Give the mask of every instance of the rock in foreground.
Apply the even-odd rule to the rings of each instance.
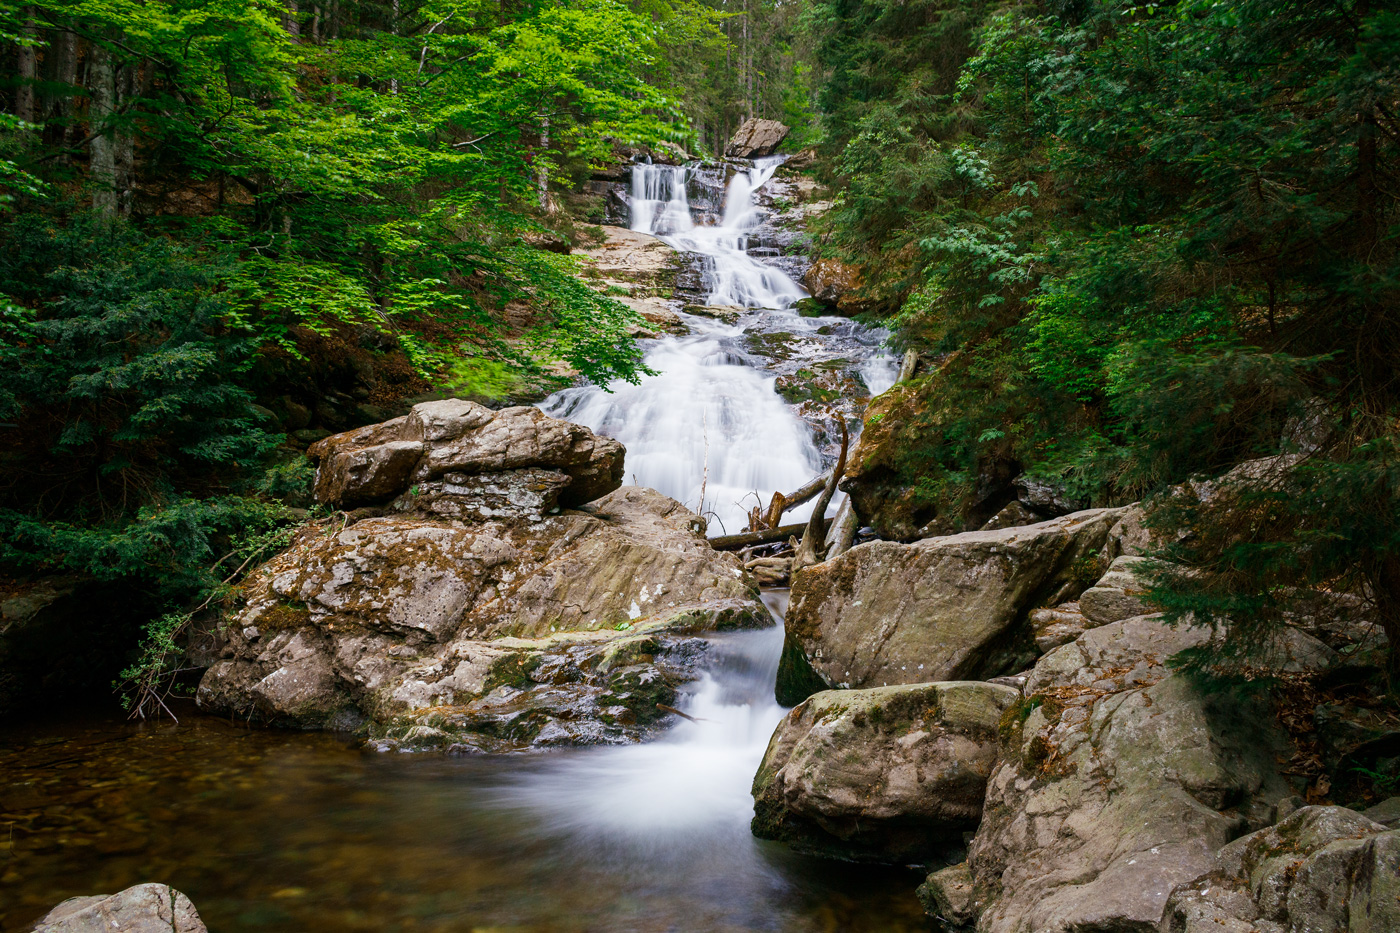
[[[969,849],[979,933],[1029,933],[1033,931],[1155,931],[1173,887],[1211,870],[1216,851],[1243,832],[1268,824],[1272,803],[1293,793],[1276,771],[1276,756],[1287,747],[1264,703],[1229,691],[1207,692],[1164,666],[1169,656],[1207,640],[1206,629],[1167,627],[1156,616],[1130,618],[1091,630],[1039,660],[1025,686],[1025,698],[1009,712],[1001,736],[1000,762],[989,781],[983,820]],[[957,905],[960,892],[931,890],[932,901]],[[930,888],[947,879],[934,874]]]
[[[1400,830],[1390,830],[1353,811],[1341,807],[1319,806],[1300,808],[1275,825],[1232,842],[1221,850],[1212,871],[1174,890],[1161,925],[1162,933],[1271,933],[1278,930],[1363,933],[1400,930]]]
[[[961,843],[961,831],[974,827],[981,813],[987,778],[995,762],[997,727],[1004,710],[1019,698],[1019,692],[1009,687],[973,682],[952,682],[818,693],[791,711],[774,734],[754,782],[755,812],[753,831],[758,836],[787,842],[799,850],[846,858],[898,861],[922,857]]]
[[[69,898],[53,909],[33,928],[34,933],[208,933],[191,901],[182,893],[165,884],[145,883],[128,888],[116,894]]]
[[[910,544],[878,541],[860,545],[834,559],[804,570],[795,577],[787,620],[788,647],[779,676],[779,700],[785,703],[798,703],[815,689],[865,687],[987,677],[1012,671],[1034,659],[1037,653],[1027,618],[1031,609],[1072,599],[1088,584],[1080,577],[1107,542],[1122,509],[1102,509],[1076,513],[1039,524],[926,539]]]

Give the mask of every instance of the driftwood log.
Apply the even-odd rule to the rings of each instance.
[[[800,544],[792,560],[791,573],[795,574],[803,568],[820,562],[824,556],[826,535],[825,512],[846,467],[849,444],[849,434],[843,419],[841,425],[841,447],[837,463],[829,475],[807,524]]]
[[[709,539],[711,546],[717,550],[731,550],[783,541],[789,537],[803,534],[807,523],[798,523],[777,527],[729,535],[716,536]]]

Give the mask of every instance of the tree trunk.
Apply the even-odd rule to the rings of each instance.
[[[134,136],[129,124],[124,122],[113,132],[114,150],[114,186],[117,197],[117,208],[123,216],[129,216],[134,199]],[[117,85],[118,94],[116,101],[117,106],[137,95],[139,90],[138,65],[126,65],[119,69]]]
[[[286,11],[283,17],[283,25],[288,34],[294,37],[300,37],[301,29],[300,23],[298,18],[300,14],[298,0],[286,0]]]
[[[116,67],[110,50],[100,43],[93,43],[89,68],[89,85],[90,99],[88,115],[89,131],[91,135],[89,173],[94,187],[93,208],[106,216],[113,216],[118,209],[116,166],[116,147],[114,143],[112,123],[116,108]]]
[[[541,210],[547,212],[549,207],[548,186],[548,173],[547,152],[550,141],[550,123],[548,114],[540,113],[541,127],[540,146],[536,156],[536,171],[539,205]]]
[[[827,538],[826,560],[830,560],[850,549],[853,544],[860,523],[849,496],[841,503]]]
[[[37,76],[37,46],[21,43],[18,48],[18,82],[15,95],[15,114],[19,119],[29,123],[35,122],[35,83]],[[24,24],[20,30],[21,39],[32,40],[36,39],[36,31],[30,11],[26,7]]]

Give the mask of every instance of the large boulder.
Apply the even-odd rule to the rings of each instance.
[[[752,825],[755,835],[787,842],[800,850],[846,858],[898,861],[919,858],[961,843],[961,832],[975,826],[981,814],[986,782],[996,757],[996,731],[1004,710],[1019,698],[1019,692],[1009,687],[973,682],[949,682],[818,693],[791,711],[775,732],[754,781],[755,814]]]
[[[749,118],[737,129],[726,146],[725,155],[731,158],[753,159],[772,155],[787,136],[790,129],[779,121],[754,118]]]
[[[76,897],[63,901],[33,927],[33,933],[208,933],[191,901],[182,893],[164,884],[146,883],[133,886],[115,894]]]
[[[1093,566],[1122,510],[1102,509],[1076,513],[1039,524],[932,538],[909,544],[880,541],[866,543],[795,575],[786,623],[788,644],[779,675],[779,700],[796,704],[819,685],[829,688],[856,688],[957,679],[982,679],[1019,669],[1037,656],[1028,617],[1032,609],[1073,599],[1093,580],[1083,580],[1084,568]]]
[[[1293,790],[1276,771],[1276,759],[1290,747],[1258,693],[1204,688],[1186,675],[1172,673],[1166,663],[1177,652],[1207,643],[1207,628],[1163,625],[1159,617],[1144,615],[1095,628],[1041,658],[1025,682],[1024,697],[1003,719],[999,762],[989,781],[983,819],[968,852],[978,933],[1029,933],[1033,931],[1127,933],[1155,930],[1173,888],[1212,869],[1217,850],[1242,833],[1269,824],[1273,802],[1291,796]],[[932,892],[934,902],[957,904],[956,891],[941,899]]]
[[[692,678],[702,645],[694,636],[709,630],[769,624],[769,618],[735,556],[714,551],[706,541],[704,520],[658,492],[636,487],[619,488],[583,510],[542,515],[535,500],[512,504],[502,494],[495,518],[474,486],[464,505],[452,506],[451,483],[425,491],[426,511],[406,510],[348,523],[342,515],[312,525],[284,552],[259,569],[244,588],[245,608],[230,622],[220,660],[207,671],[196,695],[202,708],[261,721],[306,728],[365,728],[384,746],[508,749],[533,744],[614,742],[637,739],[675,703],[676,689]]]
[[[1161,933],[1274,933],[1281,930],[1362,933],[1400,930],[1400,830],[1391,830],[1359,813],[1341,807],[1317,806],[1300,808],[1275,825],[1243,837],[1222,848],[1209,872],[1174,889],[1160,925]]]
[[[804,284],[814,299],[823,305],[833,308],[843,315],[852,316],[870,308],[873,303],[862,296],[864,277],[860,267],[832,257],[824,257],[813,262],[804,275]]]
[[[594,434],[585,427],[549,417],[535,407],[519,406],[496,411],[460,398],[417,404],[408,415],[325,438],[308,448],[308,455],[318,463],[315,491],[318,500],[331,505],[350,506],[381,503],[409,491],[416,484],[455,475],[500,474],[523,469],[544,469],[564,474],[570,481],[556,496],[560,504],[571,507],[591,501],[621,486],[625,450],[618,441]]]

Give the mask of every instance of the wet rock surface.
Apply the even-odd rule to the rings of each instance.
[[[845,858],[898,861],[927,856],[961,843],[960,832],[975,826],[981,814],[986,781],[996,759],[996,729],[1005,709],[1020,698],[1019,690],[975,682],[951,682],[817,693],[791,711],[775,732],[754,781],[755,815],[752,828],[757,836],[785,841],[799,850]]]
[[[287,551],[262,566],[245,589],[246,606],[228,626],[220,658],[204,676],[197,695],[202,708],[267,722],[310,728],[364,728],[384,747],[502,750],[533,745],[637,740],[675,702],[677,689],[696,676],[704,631],[768,625],[768,617],[736,557],[711,550],[702,519],[653,490],[624,486],[580,511],[542,514],[542,501],[513,502],[506,517],[484,515],[476,494],[461,496],[448,481],[421,490],[413,512],[366,518],[351,524],[340,515],[307,528]],[[559,488],[559,476],[534,470],[545,491]]]
[[[791,604],[786,623],[790,646],[779,674],[779,699],[790,704],[802,700],[799,684],[817,681],[828,687],[857,688],[964,678],[984,678],[1016,671],[1037,655],[1027,617],[1033,608],[1074,598],[1085,586],[1081,568],[1102,550],[1122,510],[1107,509],[1081,512],[1039,524],[926,539],[912,544],[878,541],[860,545],[834,559],[799,572],[793,580]]]
[[[1212,870],[1216,852],[1231,840],[1270,821],[1273,803],[1292,794],[1277,770],[1276,758],[1287,746],[1266,705],[1257,696],[1225,690],[1210,692],[1166,667],[1167,658],[1210,637],[1203,628],[1165,626],[1155,615],[1126,619],[1091,630],[1039,660],[1024,687],[1024,698],[1009,710],[1001,726],[1000,762],[990,778],[982,823],[971,844],[969,861],[980,933],[1026,933],[1043,930],[1155,931],[1174,887]]]
[[[184,894],[164,884],[147,883],[134,886],[112,895],[100,895],[70,898],[53,909],[33,929],[33,933],[185,933],[208,933],[194,906]]]

